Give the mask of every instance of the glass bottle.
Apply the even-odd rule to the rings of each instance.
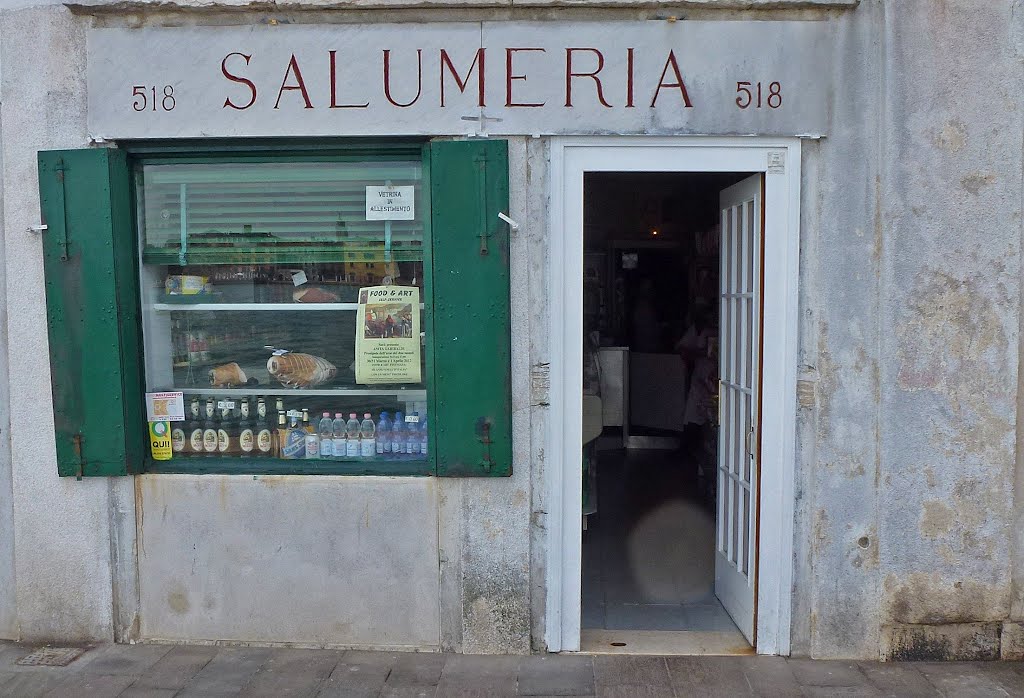
[[[225,400],[220,402],[221,413],[217,434],[218,442],[217,447],[218,453],[223,456],[238,454],[238,437],[237,426],[234,421],[233,416],[233,402]]]
[[[287,442],[287,437],[288,431],[286,421],[286,416],[284,411],[278,411],[278,426],[274,446],[274,455],[278,458],[284,458],[283,450],[284,446]]]
[[[188,438],[188,453],[191,455],[201,455],[203,452],[203,424],[200,417],[199,397],[191,399],[189,421],[186,422]]]
[[[273,431],[267,417],[267,412],[265,398],[258,398],[257,409],[256,436],[256,448],[255,455],[263,457],[268,457],[273,455],[274,445],[274,440]]]
[[[218,434],[217,423],[215,417],[215,406],[213,398],[208,398],[205,409],[205,419],[203,423],[203,450],[205,455],[210,456],[214,455],[217,451],[218,441]]]
[[[240,419],[238,425],[238,447],[242,456],[249,456],[253,455],[256,448],[256,435],[250,417],[250,403],[248,399],[241,401],[240,412]]]

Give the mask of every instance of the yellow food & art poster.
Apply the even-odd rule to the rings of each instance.
[[[418,287],[394,286],[376,286],[359,289],[356,336],[356,384],[369,384],[418,383],[422,382],[420,327],[420,296]]]

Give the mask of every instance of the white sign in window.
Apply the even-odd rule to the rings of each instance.
[[[366,220],[415,220],[414,190],[414,186],[366,186]]]

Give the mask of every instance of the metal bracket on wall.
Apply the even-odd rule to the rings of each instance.
[[[478,417],[476,425],[476,432],[479,438],[478,440],[484,445],[484,454],[482,459],[479,464],[484,468],[485,472],[489,472],[494,465],[490,448],[492,441],[490,437],[491,421],[483,417]]]
[[[78,460],[77,467],[77,471],[76,480],[82,480],[84,467],[84,461],[82,453],[82,447],[83,437],[81,433],[76,433],[73,437],[74,450]]]

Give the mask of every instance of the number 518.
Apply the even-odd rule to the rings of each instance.
[[[777,81],[771,82],[768,86],[767,94],[765,96],[761,82],[754,83],[745,81],[735,83],[737,95],[735,102],[740,109],[746,109],[752,106],[759,109],[765,105],[769,108],[774,109],[781,108],[783,101],[781,83]]]

